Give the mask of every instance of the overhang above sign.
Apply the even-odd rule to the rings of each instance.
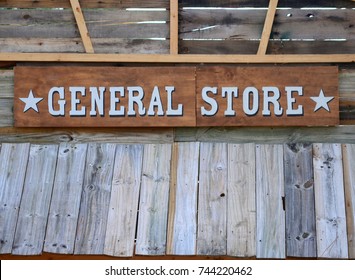
[[[62,67],[15,67],[15,99],[14,104],[15,126],[20,127],[182,127],[207,126],[318,126],[339,124],[338,67],[133,67]]]

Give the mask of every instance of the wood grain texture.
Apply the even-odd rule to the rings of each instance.
[[[227,145],[224,143],[200,143],[200,169],[198,207],[198,223],[197,252],[198,255],[226,255],[227,251],[227,191],[228,177]]]
[[[113,171],[116,146],[115,144],[102,144],[92,143],[94,144],[89,144],[85,166],[85,171],[82,195],[81,196],[81,200],[74,252],[76,254],[103,254],[109,205],[110,199]]]
[[[255,179],[255,144],[228,144],[228,172],[227,219],[227,255],[239,257],[251,257],[256,255],[256,222]]]
[[[314,187],[312,153],[312,145],[308,144],[297,143],[293,144],[284,145],[285,202],[286,222],[286,248],[287,256],[296,257],[302,257],[313,258],[317,256],[316,247],[316,225],[314,199]]]
[[[140,190],[142,171],[143,145],[117,145],[116,151],[110,203],[108,214],[104,250],[104,254],[108,255],[124,257],[133,257],[136,228],[138,204]]]
[[[354,259],[355,257],[355,166],[354,162],[355,154],[355,144],[343,144],[342,147],[343,157],[344,177],[344,181],[345,197],[347,228],[348,248],[349,258]]]
[[[141,189],[139,205],[138,223],[136,249],[135,253],[138,255],[163,255],[166,253],[167,229],[169,194],[170,172],[170,166],[172,150],[172,145],[168,144],[154,145],[156,144],[146,144],[144,148],[143,164]]]
[[[13,246],[12,254],[19,255],[38,255],[42,253],[43,246],[45,235],[48,216],[57,160],[58,145],[31,145],[25,180],[16,230]]]
[[[278,3],[278,0],[270,0],[269,5],[265,19],[263,30],[261,36],[260,42],[257,54],[260,55],[265,55],[267,50],[268,44],[273,26],[274,21],[277,7]]]
[[[285,211],[283,207],[284,191],[284,177],[283,154],[283,145],[256,145],[256,238],[257,242],[256,249],[256,258],[267,258],[282,259],[286,257],[285,246]]]
[[[315,209],[316,217],[317,239],[317,254],[318,258],[338,258],[336,259],[348,258],[348,246],[346,226],[343,173],[341,144],[313,144],[314,185],[315,189]]]
[[[52,253],[67,254],[73,254],[75,241],[77,224],[79,213],[81,195],[83,188],[83,183],[87,150],[87,144],[79,144],[61,143],[59,147],[56,171],[53,190],[48,218],[44,247],[43,251]]]
[[[0,148],[0,224],[0,254],[11,254],[14,237],[20,204],[24,183],[29,153],[30,144],[7,144],[3,143]]]
[[[167,247],[167,254],[176,255],[196,255],[197,221],[197,209],[198,183],[199,143],[194,142],[189,143],[174,143],[174,149],[171,168],[171,179],[170,188],[169,211],[168,236]]]

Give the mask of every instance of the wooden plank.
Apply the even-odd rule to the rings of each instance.
[[[264,25],[258,50],[257,54],[260,55],[265,55],[267,49],[270,36],[272,29],[275,16],[278,3],[278,0],[270,0],[268,10],[266,16]]]
[[[198,255],[226,255],[227,251],[227,190],[228,178],[227,145],[224,143],[200,143],[200,169],[198,207],[198,223],[197,252]]]
[[[81,192],[83,188],[83,182],[87,149],[87,144],[76,144],[62,143],[59,147],[58,157],[55,177],[53,191],[47,225],[46,236],[44,246],[44,251],[47,252],[63,254],[73,254],[75,241],[77,223],[79,214]]]
[[[14,101],[15,127],[159,127],[194,126],[196,122],[194,97],[195,93],[195,67],[189,67],[84,67],[70,67],[70,74],[66,66],[50,67],[25,67],[17,66],[15,70],[15,94]],[[31,96],[31,92],[37,98],[43,98],[46,102],[38,102],[38,109],[25,110],[24,98]],[[58,100],[65,99],[65,104]],[[119,77],[119,82],[117,85],[117,77]]]
[[[0,97],[1,99],[6,98],[13,98],[14,82],[14,75],[13,70],[0,70]]]
[[[19,255],[37,255],[42,253],[43,246],[47,222],[47,218],[49,210],[57,159],[58,145],[31,145],[23,192],[20,207],[13,247],[12,254]]]
[[[179,33],[178,24],[179,20],[178,17],[179,13],[178,4],[178,0],[170,0],[170,54],[178,54],[178,44],[179,36],[178,31]]]
[[[107,221],[111,190],[116,144],[102,144],[92,143],[94,144],[89,144],[85,166],[85,171],[83,187],[77,229],[74,253],[77,254],[103,254]]]
[[[0,127],[11,127],[14,125],[13,110],[13,103],[14,103],[13,99],[5,98],[3,99],[1,99],[0,106]]]
[[[94,53],[94,51],[89,32],[88,32],[83,14],[81,8],[80,4],[78,0],[70,0],[70,2],[75,18],[81,37],[86,53]]]
[[[318,67],[294,67],[290,68],[284,67],[234,67],[212,66],[210,67],[198,67],[196,71],[196,90],[197,94],[196,103],[197,126],[308,126],[337,125],[339,121],[339,107],[337,94],[338,82],[338,68]],[[330,108],[318,107],[315,101],[320,100],[324,92]],[[286,89],[291,86],[295,100],[295,106],[289,107],[290,96]],[[266,102],[269,96],[274,96],[278,101],[272,105]],[[272,85],[278,89],[266,93],[267,85]],[[296,87],[303,92],[295,93]],[[294,112],[297,107],[298,113]]]
[[[135,253],[138,255],[164,255],[166,251],[168,208],[170,172],[171,151],[172,147],[170,144],[154,145],[156,144],[148,144],[144,146],[142,177],[141,190],[139,205],[139,209],[137,235],[136,249]]]
[[[286,248],[287,256],[296,257],[303,257],[312,258],[317,256],[316,247],[316,226],[314,200],[314,182],[313,175],[312,152],[312,145],[300,143],[288,144],[284,146],[285,201],[286,219]]]
[[[133,257],[136,228],[138,204],[140,189],[142,167],[143,149],[143,145],[117,145],[112,183],[112,189],[108,215],[104,249],[104,254],[123,257]]]
[[[355,166],[354,162],[355,152],[355,144],[342,144],[343,159],[344,175],[344,179],[346,214],[347,228],[348,248],[349,258],[354,259],[355,257],[355,181],[354,183],[355,177]]]
[[[7,144],[3,143],[0,148],[0,206],[0,254],[11,254],[14,237],[22,193],[23,189],[26,170],[29,153],[30,144]]]
[[[256,227],[255,176],[255,144],[228,144],[228,180],[227,213],[227,253],[230,256],[245,257],[251,257],[256,255]]]
[[[348,246],[346,226],[343,173],[341,144],[313,144],[314,185],[315,189],[315,208],[316,218],[317,240],[317,254],[318,258],[330,258],[335,259],[348,258]]]
[[[284,191],[284,178],[283,155],[283,145],[256,145],[256,238],[257,242],[256,249],[256,258],[268,258],[281,259],[285,258],[285,211],[283,207]]]
[[[197,221],[197,207],[198,185],[198,173],[199,151],[199,143],[192,142],[190,143],[174,143],[174,149],[171,168],[171,179],[170,188],[169,211],[168,233],[167,250],[167,254],[176,255],[196,255]]]

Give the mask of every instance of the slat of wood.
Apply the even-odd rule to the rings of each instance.
[[[346,227],[345,202],[344,197],[344,189],[341,145],[337,144],[313,144],[313,151],[314,180],[315,192],[315,204],[316,218],[317,240],[317,256],[320,258],[348,258],[348,247]]]
[[[178,24],[179,18],[178,20],[179,11],[178,4],[178,0],[170,0],[170,54],[178,54],[178,41],[179,37],[178,32],[179,31]]]
[[[78,0],[70,0],[71,5],[75,18],[81,37],[86,53],[94,53],[94,51],[91,40],[90,35],[87,29],[84,17],[81,8],[80,4]]]
[[[257,54],[260,55],[265,55],[270,37],[276,12],[276,9],[278,4],[278,0],[270,0],[268,10],[266,16],[264,25]]]
[[[14,125],[13,108],[13,97],[12,99],[6,98],[2,99],[1,97],[0,102],[0,127],[11,127]]]
[[[140,0],[127,0],[123,1],[109,0],[102,1],[98,0],[84,0],[81,4],[83,8],[118,8],[122,9],[131,8],[168,8],[169,4],[167,0],[142,1]],[[35,0],[37,1],[29,0],[7,0],[5,1],[1,1],[1,7],[7,7],[30,8],[67,8],[71,6],[68,0],[55,0],[57,1],[49,0]]]
[[[83,189],[81,197],[81,201],[77,229],[74,254],[103,254],[106,229],[111,190],[116,144],[102,144],[92,143],[94,144],[89,144],[85,166],[85,171]]]
[[[70,52],[81,53],[85,51],[81,39],[73,38],[6,38],[0,38],[0,52],[42,52],[63,53]],[[169,41],[165,40],[135,39],[109,38],[93,38],[92,42],[96,53],[118,53],[125,54],[123,53],[138,54],[165,54],[169,53]]]
[[[271,258],[280,259],[285,258],[285,212],[283,207],[284,189],[283,145],[256,145],[256,220],[256,238],[257,242],[256,249],[256,258]]]
[[[198,173],[199,151],[199,143],[192,142],[190,143],[174,143],[174,150],[171,169],[171,181],[170,188],[169,211],[168,236],[167,247],[167,254],[178,255],[192,255],[196,254],[197,220],[197,207],[198,185]]]
[[[144,145],[144,150],[142,176],[141,191],[140,196],[136,249],[136,254],[141,255],[164,255],[166,251],[167,223],[169,191],[171,151],[172,145],[168,144],[157,145],[153,144]]]
[[[6,98],[13,98],[14,94],[14,74],[13,70],[0,70],[0,97],[1,99]]]
[[[224,143],[200,143],[200,168],[198,208],[198,223],[197,252],[198,255],[226,255],[227,251],[227,188],[228,181],[227,145]]]
[[[0,148],[1,153],[0,154],[0,254],[11,254],[14,237],[22,193],[23,189],[26,170],[29,153],[30,144],[2,144]]]
[[[17,255],[38,255],[42,253],[43,246],[52,191],[57,159],[58,145],[31,145],[23,192],[20,207],[13,247],[12,254]]]
[[[344,176],[345,198],[347,227],[348,247],[349,258],[354,259],[355,257],[355,160],[354,162],[355,154],[355,145],[345,144],[342,147],[343,156]]]
[[[314,182],[313,175],[312,152],[312,145],[308,144],[297,143],[284,145],[285,202],[286,218],[286,248],[287,256],[298,257],[316,257],[316,226],[314,200]]]
[[[111,199],[110,200],[104,249],[104,254],[123,257],[133,256],[136,228],[138,204],[142,171],[143,145],[117,145],[112,183]]]
[[[227,229],[227,254],[230,256],[247,257],[256,256],[256,217],[255,188],[255,144],[228,144],[228,174]]]
[[[99,9],[97,10],[90,10],[84,11],[84,16],[86,20],[87,28],[92,38],[131,38],[135,39],[144,38],[168,38],[168,23],[163,23],[169,19],[167,11],[145,11],[139,12],[129,11],[103,10]],[[68,9],[62,10],[42,10],[32,9],[30,10],[0,10],[0,37],[5,38],[77,38],[80,36],[77,28],[75,24],[75,19],[72,11]]]
[[[44,249],[45,252],[64,254],[72,254],[74,249],[76,230],[79,213],[80,201],[83,184],[87,148],[87,144],[74,144],[62,143],[59,147],[58,157],[55,177],[50,209],[48,219]]]

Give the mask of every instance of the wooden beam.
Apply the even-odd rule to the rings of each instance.
[[[170,0],[170,54],[174,54],[174,55],[178,54],[178,0]]]
[[[87,29],[84,17],[78,0],[70,0],[71,5],[75,18],[78,27],[82,40],[86,53],[94,53],[94,51],[90,36],[89,35],[88,29]]]
[[[265,20],[264,27],[262,33],[261,40],[259,46],[259,48],[257,54],[260,55],[265,55],[266,53],[269,40],[274,20],[277,6],[278,4],[278,0],[270,0],[268,9]]]

